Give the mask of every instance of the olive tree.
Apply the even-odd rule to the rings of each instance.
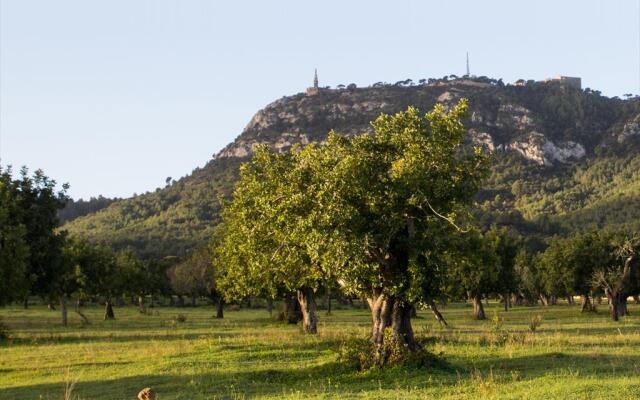
[[[311,251],[313,258],[333,272],[345,288],[367,297],[372,315],[372,339],[378,346],[383,344],[385,331],[390,327],[395,338],[412,351],[419,347],[414,337],[410,319],[413,307],[419,303],[430,304],[438,293],[440,281],[446,273],[445,254],[450,247],[452,236],[459,234],[458,219],[464,214],[487,172],[487,157],[482,150],[466,145],[466,131],[462,122],[467,110],[467,100],[463,100],[447,112],[440,104],[424,116],[413,106],[394,115],[382,115],[372,122],[373,134],[360,134],[350,138],[331,133],[326,144],[319,146],[314,163],[318,182],[316,196],[317,206],[313,211],[315,243],[320,243],[317,251]]]

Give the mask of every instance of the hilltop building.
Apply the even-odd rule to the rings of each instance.
[[[581,78],[579,77],[573,77],[557,75],[556,77],[548,78],[543,81],[546,82],[556,82],[568,87],[572,87],[577,89],[581,89]]]

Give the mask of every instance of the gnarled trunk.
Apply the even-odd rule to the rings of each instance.
[[[394,338],[413,352],[421,346],[416,342],[411,323],[411,312],[414,305],[409,303],[404,303],[390,296],[382,294],[377,294],[367,300],[372,313],[372,329],[371,340],[381,349],[384,341],[385,329],[392,327]],[[376,357],[383,356],[379,352]]]
[[[111,300],[111,298],[107,298],[105,302],[104,320],[114,320],[115,318],[113,307]]]
[[[395,300],[391,317],[392,319],[392,328],[394,332],[394,336],[404,345],[410,350],[413,351],[417,350],[419,346],[415,339],[411,323],[411,313],[413,308],[413,304],[403,303]]]
[[[315,314],[316,308],[316,304],[313,292],[310,288],[304,287],[298,290],[298,302],[299,302],[302,315],[303,323],[303,328],[305,332],[313,334],[317,333],[317,319]]]
[[[61,322],[63,326],[67,326],[68,324],[67,311],[66,298],[64,295],[60,295],[59,298],[60,307],[61,315]]]
[[[78,298],[75,304],[75,308],[74,311],[79,315],[81,319],[83,324],[88,324],[90,323],[88,319],[81,311],[81,307],[82,303],[80,299]]]
[[[486,319],[486,317],[480,294],[476,294],[472,296],[473,306],[473,313],[474,319],[478,320],[482,320]]]

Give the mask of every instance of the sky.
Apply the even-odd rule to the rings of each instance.
[[[392,82],[465,73],[465,54],[469,51],[472,74],[514,81],[520,78],[541,79],[559,74],[582,77],[584,85],[611,97],[640,91],[640,0],[486,0],[302,1],[108,0],[0,0],[0,164],[43,169],[48,176],[71,185],[69,193],[74,199],[100,195],[126,197],[163,187],[166,176],[178,179],[204,163],[239,134],[255,112],[280,97],[299,93],[312,84],[313,72],[317,67],[321,86],[355,83],[362,87],[379,81]]]

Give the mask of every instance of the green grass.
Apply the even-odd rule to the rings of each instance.
[[[308,399],[312,398],[413,399],[628,399],[640,397],[640,307],[630,306],[631,316],[616,323],[608,320],[605,305],[600,306],[600,313],[580,315],[578,306],[520,307],[499,314],[504,320],[501,332],[496,333],[490,317],[500,310],[496,304],[487,308],[489,321],[472,321],[469,306],[453,305],[442,310],[452,327],[441,330],[428,311],[421,311],[413,323],[417,335],[432,337],[430,350],[441,355],[444,365],[428,369],[395,368],[357,372],[338,361],[338,351],[342,343],[354,337],[363,337],[368,333],[370,317],[366,310],[337,310],[331,317],[320,313],[319,335],[311,336],[302,334],[299,327],[274,322],[265,310],[227,311],[224,320],[214,320],[212,307],[176,308],[156,307],[151,315],[140,315],[134,307],[115,308],[117,321],[101,321],[101,308],[86,307],[86,313],[93,323],[83,328],[75,314],[70,313],[70,327],[59,327],[59,314],[40,306],[25,310],[17,307],[0,309],[0,318],[11,328],[13,340],[0,343],[0,399],[62,399],[66,384],[75,383],[73,399],[134,399],[140,389],[150,387],[157,391],[160,400],[179,399]],[[528,331],[531,316],[543,315],[543,322],[534,335]],[[184,323],[172,322],[178,313],[188,317]]]

